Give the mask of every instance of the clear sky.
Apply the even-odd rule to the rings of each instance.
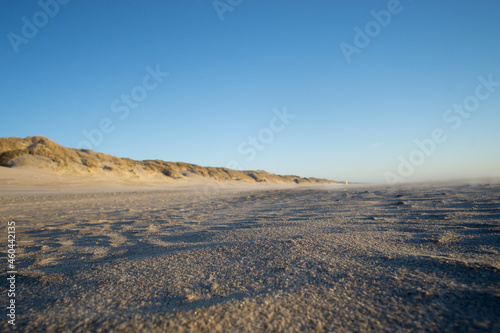
[[[470,1],[423,1],[280,0],[154,1],[51,0],[33,1],[2,0],[0,4],[0,108],[1,112],[0,137],[42,135],[68,147],[88,148],[121,157],[189,162],[207,166],[229,166],[241,169],[263,169],[274,173],[357,181],[417,180],[477,176],[500,176],[500,2],[496,0]]]

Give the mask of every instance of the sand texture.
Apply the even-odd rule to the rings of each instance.
[[[79,191],[76,187],[50,193],[0,193],[0,210],[3,221],[16,220],[18,239],[18,264],[17,331],[80,332],[210,332],[387,331],[447,331],[451,332],[500,331],[500,184],[421,184],[407,187],[359,186],[274,187],[270,186],[236,187],[204,186],[180,188]],[[6,320],[2,320],[0,330],[9,331]],[[6,304],[6,292],[1,292],[0,304]]]

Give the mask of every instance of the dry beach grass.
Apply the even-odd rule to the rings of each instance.
[[[17,329],[21,331],[77,332],[92,331],[212,332],[379,331],[500,331],[500,186],[498,182],[473,184],[423,184],[404,187],[323,185],[319,186],[280,185],[224,186],[206,183],[195,186],[123,185],[95,185],[84,187],[70,183],[51,187],[43,184],[25,187],[4,174],[0,202],[2,220],[16,220],[18,239],[18,264]],[[0,327],[4,331],[10,329],[4,319]],[[1,292],[0,303],[6,304],[6,294]]]
[[[138,161],[127,158],[119,158],[111,155],[100,153],[85,149],[73,149],[64,147],[42,136],[33,136],[25,138],[10,137],[6,138],[0,138],[0,166],[13,167],[33,168],[47,173],[68,176],[76,176],[114,178],[131,181],[149,181],[168,182],[191,181],[197,182],[204,181],[251,183],[259,182],[270,183],[324,184],[336,182],[323,179],[305,178],[290,175],[284,176],[273,174],[262,170],[254,171],[240,171],[227,168],[207,167],[181,162],[168,162],[160,160],[150,160]]]

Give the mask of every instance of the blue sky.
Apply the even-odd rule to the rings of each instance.
[[[356,181],[404,181],[481,176],[500,176],[500,38],[500,3],[496,1],[356,1],[268,1],[260,0],[180,1],[21,1],[7,0],[0,3],[0,59],[1,137],[43,135],[67,147],[84,147],[122,157],[190,162],[206,166],[230,166],[241,169],[262,169],[277,173]],[[452,107],[465,104],[468,109],[460,113]],[[432,137],[436,128],[442,135]]]

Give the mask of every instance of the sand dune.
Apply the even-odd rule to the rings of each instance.
[[[500,331],[500,187],[498,183],[472,185],[442,184],[401,187],[332,185],[310,187],[256,186],[236,187],[210,184],[195,187],[141,188],[125,191],[120,188],[81,192],[78,186],[67,186],[63,192],[37,193],[0,193],[0,212],[4,219],[17,221],[19,246],[19,283],[17,328],[22,331],[77,332],[95,331],[208,332],[391,331]],[[0,293],[0,303],[6,304],[6,293]],[[9,330],[7,323],[2,321],[0,329]]]
[[[201,182],[205,181],[251,183],[271,183],[282,184],[286,183],[309,184],[319,184],[336,183],[330,180],[311,178],[303,178],[296,176],[282,176],[263,171],[240,171],[226,168],[206,167],[180,162],[167,162],[159,160],[152,160],[138,161],[126,158],[121,158],[85,149],[74,149],[66,148],[44,137],[38,136],[23,138],[0,138],[0,166],[9,167],[19,167],[35,169],[46,173],[67,176],[72,176],[93,177],[105,178],[116,181],[143,181],[178,182],[182,181]],[[67,179],[58,178],[62,181]]]

